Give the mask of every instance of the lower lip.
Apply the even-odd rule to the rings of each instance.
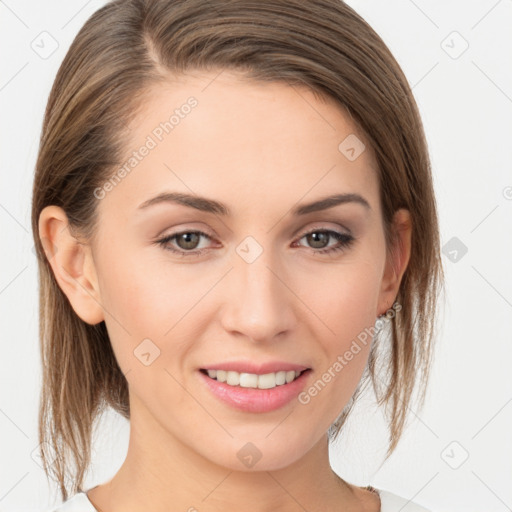
[[[199,375],[208,387],[210,391],[225,403],[241,411],[257,413],[268,412],[276,410],[291,402],[302,391],[305,386],[306,380],[311,370],[308,369],[292,382],[269,389],[246,388],[238,386],[231,386],[213,379],[199,371]]]

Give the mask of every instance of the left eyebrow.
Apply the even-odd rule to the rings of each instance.
[[[295,216],[308,214],[314,212],[328,209],[341,204],[354,203],[362,204],[367,210],[371,210],[371,207],[369,203],[365,198],[358,194],[352,193],[345,193],[343,194],[338,194],[325,197],[306,204],[300,205],[294,208],[291,213]]]

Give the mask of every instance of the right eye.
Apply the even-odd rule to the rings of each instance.
[[[199,256],[209,249],[204,248],[196,249],[202,237],[211,240],[211,237],[206,233],[199,231],[182,231],[176,233],[167,235],[155,242],[165,249],[182,256]],[[174,244],[178,246],[178,249],[174,248],[170,243],[175,240]]]

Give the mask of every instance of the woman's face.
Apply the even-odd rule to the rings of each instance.
[[[92,252],[98,313],[104,317],[116,358],[129,383],[132,435],[146,436],[147,442],[176,443],[210,461],[237,470],[282,468],[296,461],[318,443],[354,393],[367,361],[375,318],[392,306],[399,284],[386,256],[376,163],[369,147],[348,116],[332,103],[321,102],[309,90],[276,83],[252,83],[226,72],[195,75],[154,87],[132,129],[122,172],[95,192],[101,221]],[[263,391],[214,381],[201,370],[231,370],[238,368],[246,385],[271,386]],[[283,371],[307,369],[297,381],[282,385]],[[334,195],[343,200],[314,204]],[[238,374],[225,374],[234,384]],[[279,373],[259,379],[259,374]],[[182,201],[170,199],[181,193]]]

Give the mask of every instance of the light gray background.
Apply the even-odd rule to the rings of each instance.
[[[350,0],[351,4],[385,40],[409,79],[421,111],[430,148],[440,216],[442,244],[464,243],[468,252],[453,262],[448,252],[443,257],[447,278],[447,307],[440,326],[437,354],[427,404],[422,412],[411,410],[411,424],[394,455],[381,466],[387,437],[382,415],[369,399],[356,410],[347,427],[346,435],[332,450],[333,467],[343,478],[360,485],[372,484],[412,499],[436,511],[469,511],[504,512],[512,508],[512,374],[510,370],[512,342],[512,1]],[[49,486],[34,454],[38,446],[37,427],[40,369],[37,329],[37,270],[30,225],[31,186],[44,108],[55,73],[79,27],[104,1],[6,1],[0,1],[0,35],[2,46],[0,85],[2,158],[1,163],[0,214],[1,238],[0,308],[1,349],[0,378],[0,511],[40,511],[59,501],[54,486]],[[94,445],[93,470],[87,481],[93,486],[111,477],[124,458],[128,437],[128,422],[109,414]],[[51,55],[43,54],[52,50],[52,43],[59,46]]]

